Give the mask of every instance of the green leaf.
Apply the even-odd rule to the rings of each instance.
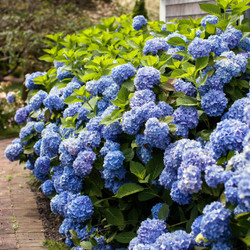
[[[173,121],[173,116],[168,116],[164,117],[162,121],[168,124]]]
[[[39,56],[39,60],[42,60],[48,62],[53,62],[54,60],[54,58],[49,55],[44,55],[40,57]]]
[[[127,162],[131,161],[134,157],[134,152],[132,148],[127,148],[123,150],[122,149],[123,156],[124,154],[125,159]]]
[[[106,218],[108,222],[109,223],[113,225],[118,226],[124,225],[124,218],[122,212],[121,213],[120,209],[114,208],[109,208],[104,211],[104,213]]]
[[[170,78],[179,78],[183,77],[187,75],[186,71],[182,69],[177,69],[173,71],[172,72]]]
[[[124,232],[117,234],[115,238],[118,242],[122,243],[126,244],[124,243],[129,243],[135,236],[136,238],[136,233],[132,232]]]
[[[126,80],[128,81],[123,82],[122,87],[125,87],[129,92],[133,92],[135,88],[134,86],[134,82],[133,81],[129,79],[130,80]]]
[[[164,220],[168,217],[169,213],[169,206],[167,204],[163,204],[159,211],[158,215],[158,219],[163,220]]]
[[[97,247],[98,245],[98,244],[95,238],[90,238],[89,240],[91,243],[93,247]]]
[[[213,130],[202,130],[201,133],[201,138],[206,141],[209,141],[210,137],[210,133],[211,134]]]
[[[210,35],[214,35],[216,32],[216,26],[208,22],[207,21],[205,31]]]
[[[163,159],[162,154],[158,153],[155,154],[151,156],[153,157],[150,160],[146,165],[146,169],[148,174],[150,174],[150,181],[152,181],[156,179],[161,173],[164,167]]]
[[[221,16],[221,11],[220,7],[217,6],[213,4],[205,3],[203,4],[199,4],[201,9],[202,10],[207,13],[218,16]]]
[[[186,43],[182,38],[178,37],[174,37],[170,38],[167,42],[169,44],[175,46],[184,46],[185,48],[186,44]]]
[[[80,245],[83,249],[89,250],[92,250],[92,246],[91,242],[87,241],[82,241],[81,240]]]
[[[138,195],[138,200],[141,201],[146,201],[154,198],[158,196],[158,188],[155,186],[151,186],[150,188],[146,189],[140,193]]]
[[[127,183],[123,185],[122,185],[115,196],[114,197],[118,198],[122,198],[126,196],[128,196],[135,193],[143,191],[144,189],[143,187],[135,183]]]
[[[199,102],[198,101],[196,98],[191,97],[187,96],[182,96],[184,97],[180,97],[176,99],[176,105],[179,106],[183,105],[186,106],[197,106]]]
[[[141,163],[132,161],[130,163],[130,172],[137,176],[140,179],[144,179],[146,173],[146,169],[145,168]]]
[[[204,68],[208,65],[209,60],[209,56],[205,57],[203,57],[197,58],[197,59],[195,63],[196,72],[197,71],[198,71]]]

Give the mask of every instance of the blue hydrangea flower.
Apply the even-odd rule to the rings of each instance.
[[[224,183],[227,179],[226,179],[227,177],[225,172],[223,168],[223,167],[216,165],[210,165],[212,166],[207,166],[205,172],[205,180],[208,186],[214,188],[215,188],[220,184]]]
[[[71,82],[67,84],[67,86],[62,89],[62,98],[63,100],[68,97],[73,93],[74,93],[75,88],[76,89],[80,89],[81,88],[81,84],[77,81],[73,81],[74,77]]]
[[[8,160],[12,162],[12,161],[16,161],[19,160],[19,157],[22,152],[23,152],[23,148],[21,144],[19,143],[13,143],[15,144],[11,144],[6,147],[5,152],[5,157],[9,159]]]
[[[115,141],[117,139],[118,135],[120,135],[122,132],[122,126],[120,122],[118,121],[117,121],[103,127],[102,132],[103,138],[106,140],[111,140]]]
[[[211,90],[203,96],[201,100],[201,106],[204,111],[208,116],[215,117],[222,115],[223,111],[226,109],[228,101],[224,92],[223,91],[215,90]]]
[[[12,91],[7,93],[7,97],[5,98],[7,98],[7,102],[9,103],[13,103],[15,100],[15,92]]]
[[[42,76],[46,74],[46,72],[41,72],[37,71],[39,72],[35,72],[31,74],[26,74],[25,77],[25,84],[26,88],[30,90],[39,88],[39,85],[34,83],[34,79],[40,76]]]
[[[51,195],[55,190],[54,185],[52,180],[46,180],[41,186],[42,192],[46,195]]]
[[[120,148],[120,144],[116,142],[110,141],[112,140],[107,140],[104,144],[104,145],[101,149],[100,151],[101,155],[105,156],[108,152],[113,151],[119,150]]]
[[[173,109],[170,105],[163,101],[160,101],[157,105],[158,109],[159,107],[160,109],[161,110],[163,115],[162,115],[163,117],[172,115],[173,113]]]
[[[159,54],[157,53],[160,51],[167,51],[169,47],[169,46],[166,41],[165,38],[161,38],[157,37],[152,39],[147,40],[143,49],[144,56],[150,53],[153,55]]]
[[[115,67],[111,69],[111,76],[116,83],[120,85],[125,81],[130,78],[134,76],[136,72],[136,70],[134,66],[130,63],[125,64],[116,66]]]
[[[176,32],[175,32],[171,34],[170,34],[165,38],[166,40],[167,41],[172,38],[177,37],[181,38],[183,40],[187,43],[188,42],[187,38],[183,35],[180,34]],[[185,47],[183,46],[175,46],[177,47],[170,45],[170,48],[177,48],[179,50],[185,50]]]
[[[246,107],[244,109],[244,115],[243,120],[248,126],[250,129],[250,105],[246,105]]]
[[[224,193],[227,201],[231,202],[233,204],[238,204],[239,200],[238,191],[239,175],[238,174],[234,174],[226,181],[224,187],[225,187],[225,191]]]
[[[181,79],[178,79],[174,85],[176,91],[179,92],[183,92],[188,96],[195,97],[196,95],[196,89],[194,85],[190,82],[186,82]]]
[[[96,156],[94,152],[92,151],[83,151],[79,153],[73,164],[73,169],[74,167],[75,174],[82,178],[86,177],[87,175],[91,173],[93,165],[92,167],[92,165],[95,161],[96,160]]]
[[[215,24],[214,25],[218,23],[219,19],[217,16],[212,15],[209,15],[205,16],[203,19],[202,17],[201,24],[205,29],[206,27],[207,22],[211,24]]]
[[[193,240],[189,234],[182,230],[176,230],[175,232],[171,233],[165,233],[163,234],[156,240],[155,245],[156,245],[155,249],[174,249],[183,250],[192,249],[193,247]]]
[[[183,192],[185,193],[181,192],[181,191],[178,187],[178,181],[177,181],[173,183],[172,186],[170,194],[173,201],[174,201],[181,205],[185,205],[190,203],[192,199],[192,197],[189,193]]]
[[[125,158],[121,151],[117,150],[116,151],[112,151],[107,153],[107,154],[104,158],[104,168],[110,170],[115,170],[119,168],[123,165],[123,162]]]
[[[94,210],[92,203],[89,197],[87,196],[81,195],[83,196],[79,196],[71,201],[68,206],[67,213],[67,215],[69,218],[76,219],[83,222],[89,219],[90,219],[91,215],[93,214]]]
[[[176,133],[175,131],[174,135],[181,136],[181,137],[188,138],[189,130],[185,125],[180,124],[176,124],[172,123],[176,126]]]
[[[98,95],[98,81],[94,80],[90,80],[92,81],[88,81],[86,84],[86,85],[85,89],[91,94],[95,96]]]
[[[102,121],[102,117],[98,116],[95,117],[90,119],[88,123],[86,125],[87,130],[90,131],[95,131],[101,133],[102,130],[104,126],[104,125],[99,123]]]
[[[218,241],[214,243],[213,242],[212,250],[233,250],[233,246],[231,242],[229,241]]]
[[[227,43],[229,48],[232,49],[234,49],[239,43],[242,37],[243,36],[241,31],[239,30],[238,30],[232,26],[230,26],[230,27],[226,29],[226,31],[220,36],[223,38],[224,42],[226,42]]]
[[[209,56],[209,54],[211,51],[211,46],[209,41],[208,40],[204,40],[200,38],[196,37],[188,46],[188,52],[195,60],[200,57],[204,57]]]
[[[222,155],[226,155],[226,154],[228,150],[233,151],[240,151],[242,148],[242,144],[245,136],[248,130],[248,129],[247,125],[237,120],[231,119],[226,119],[218,123],[216,129],[211,133],[210,138],[212,148],[217,158],[218,158]]]
[[[167,124],[163,122],[158,122],[160,121],[156,118],[151,118],[146,122],[145,127],[144,134],[148,142],[152,147],[156,147],[161,149],[165,149],[170,142],[169,132],[169,128]]]
[[[132,27],[137,31],[139,31],[142,27],[147,25],[147,19],[142,15],[137,15],[139,16],[135,16],[133,19]]]
[[[161,80],[161,76],[159,71],[155,68],[150,66],[146,66],[139,69],[134,80],[134,84],[137,90],[149,89],[153,89],[154,86],[159,84]]]
[[[144,89],[144,90],[135,91],[134,95],[133,96],[130,100],[130,107],[132,108],[136,107],[140,107],[147,103],[152,101],[155,102],[155,95],[153,91],[148,89]]]
[[[210,42],[211,50],[211,51],[215,53],[215,56],[219,56],[224,52],[229,51],[228,45],[227,43],[223,41],[223,38],[217,35],[211,35],[213,36],[209,36],[208,41]]]
[[[147,244],[151,244],[155,242],[159,236],[165,233],[166,231],[166,225],[164,221],[156,219],[149,219],[148,217],[148,219],[142,222],[141,225],[137,231],[138,237],[138,241],[139,239],[140,243]]]
[[[199,233],[200,235],[201,230],[200,227],[201,221],[203,217],[203,215],[201,215],[197,217],[193,222],[191,228],[191,232],[190,234],[195,241],[195,237],[196,238]]]
[[[201,232],[203,236],[209,240],[216,241],[230,238],[231,234],[231,232],[229,222],[231,214],[230,210],[224,208],[222,204],[218,202],[213,202],[205,207],[203,211],[204,215],[202,218],[201,223]]]
[[[55,157],[57,155],[60,143],[61,143],[61,136],[57,133],[50,133],[42,136],[41,147],[40,152],[42,156],[48,156],[51,158]]]
[[[48,174],[47,173],[43,173],[39,172],[35,167],[32,171],[32,172],[36,178],[37,179],[42,182],[46,181],[48,178]]]
[[[51,110],[54,109],[59,110],[64,109],[62,108],[66,105],[63,103],[63,99],[57,94],[52,94],[50,93],[44,100],[43,102],[44,106]]]
[[[227,119],[235,119],[240,121],[243,122],[244,116],[244,108],[248,105],[250,105],[250,98],[244,97],[246,98],[243,98],[236,100],[233,104],[229,109],[228,112],[223,115],[222,120]]]
[[[35,144],[33,147],[35,152],[37,156],[40,156],[40,151],[41,143],[41,139],[39,139]]]
[[[99,146],[100,142],[101,142],[101,138],[99,133],[95,131],[82,131],[79,136],[80,140],[85,148],[92,148],[92,149]]]
[[[53,62],[55,68],[58,69],[58,68],[63,66],[64,64],[64,62],[60,62],[55,60]]]
[[[159,178],[159,181],[160,185],[164,186],[165,189],[171,189],[172,186],[175,181],[177,181],[177,170],[170,168],[165,167],[162,172]]]
[[[37,122],[34,124],[34,128],[36,132],[41,133],[44,128],[44,124],[45,126],[44,122]]]
[[[247,52],[249,52],[250,50],[250,38],[248,37],[247,37],[243,39],[239,42],[238,47],[243,50]]]
[[[62,67],[57,68],[57,76],[58,80],[62,81],[62,80],[67,78],[71,78],[73,77],[72,73],[66,70],[65,71],[66,66],[62,66]]]
[[[28,122],[25,127],[21,128],[19,135],[19,136],[21,140],[21,141],[27,136],[33,133],[34,131],[34,126],[35,122]]]
[[[21,108],[17,110],[15,115],[14,120],[15,120],[17,124],[22,125],[25,123],[30,112],[28,107],[27,106],[22,108]]]
[[[174,123],[183,125],[190,129],[192,129],[196,127],[198,123],[198,118],[199,116],[197,111],[195,107],[181,106],[175,110],[173,114],[174,122]]]
[[[46,156],[41,156],[43,157],[38,157],[35,163],[35,169],[39,171],[39,172],[44,174],[48,172],[50,168],[50,158]]]
[[[30,170],[33,170],[34,168],[34,163],[32,161],[28,160],[26,164],[26,168]]]
[[[118,93],[120,89],[120,86],[118,84],[114,83],[112,84],[103,91],[102,94],[104,99],[107,100],[107,101],[116,99]]]
[[[151,154],[152,150],[144,147],[144,146],[142,147],[137,149],[136,152],[138,157],[143,164],[146,165],[151,158],[152,158]]]
[[[47,92],[43,91],[44,90],[39,90],[30,100],[29,104],[32,110],[35,111],[39,109],[43,103],[44,99],[48,96]]]

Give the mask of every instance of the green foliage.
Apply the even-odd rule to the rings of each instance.
[[[62,242],[58,242],[49,240],[45,240],[43,243],[43,247],[44,245],[47,249],[52,250],[70,250],[71,248],[67,246],[67,245]]]
[[[134,8],[132,12],[132,16],[134,17],[138,15],[142,15],[146,18],[148,18],[147,10],[146,9],[145,4],[145,0],[136,0]]]

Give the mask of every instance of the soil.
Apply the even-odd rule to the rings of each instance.
[[[37,190],[37,187],[31,186],[31,190],[35,193],[36,197],[36,202],[38,211],[40,215],[44,229],[44,234],[46,239],[48,240],[60,242],[58,241],[64,241],[65,237],[62,236],[59,232],[59,228],[62,223],[63,219],[63,218],[53,214],[50,208],[50,199],[43,194],[40,190]]]

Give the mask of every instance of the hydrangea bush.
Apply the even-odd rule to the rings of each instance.
[[[55,64],[46,72],[37,72],[26,76],[25,86],[30,90],[27,105],[16,113],[15,119],[18,124],[24,124],[19,138],[6,148],[6,157],[12,161],[27,162],[27,167],[42,184],[41,189],[51,200],[51,212],[65,218],[59,231],[66,238],[66,244],[77,249],[190,249],[198,247],[217,249],[243,248],[249,245],[250,179],[250,122],[249,65],[250,40],[247,36],[250,29],[244,20],[237,26],[240,17],[248,7],[248,1],[235,0],[231,1],[218,0],[216,5],[206,3],[199,6],[210,15],[198,19],[180,20],[173,22],[150,22],[142,16],[111,18],[96,26],[63,38],[60,33],[49,37],[55,44],[41,59]]]

